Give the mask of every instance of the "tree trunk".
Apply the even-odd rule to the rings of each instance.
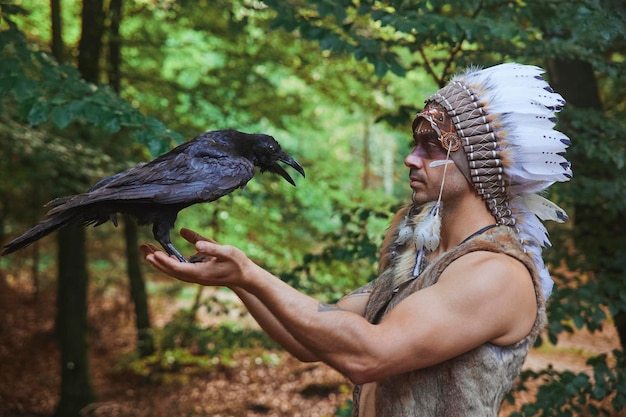
[[[603,210],[600,216],[597,201],[585,201],[580,199],[575,202],[575,226],[576,246],[586,257],[592,271],[609,279],[622,280],[625,272],[610,266],[616,264],[612,258],[617,256],[612,243],[617,238],[626,239],[626,227],[621,216],[613,216]],[[602,104],[594,72],[590,63],[573,60],[549,60],[547,67],[553,88],[562,94],[568,103],[579,109],[589,109],[602,110]],[[577,152],[572,154],[572,163],[575,168],[575,176],[611,180],[616,176],[612,166],[603,165],[591,158],[584,152]],[[626,313],[622,310],[613,317],[619,336],[622,348],[626,348]],[[605,294],[610,300],[618,294]],[[594,245],[588,248],[588,243]]]
[[[119,32],[122,16],[122,0],[111,0],[109,8],[109,18],[110,22],[109,27],[109,37],[108,48],[109,56],[107,68],[108,80],[110,86],[118,93],[121,91],[121,73],[120,69],[121,61],[121,38]]]
[[[51,14],[51,22],[52,32],[51,49],[52,53],[60,64],[65,61],[65,50],[63,41],[62,36],[62,28],[61,5],[60,0],[50,0]]]
[[[85,80],[92,83],[98,83],[99,79],[100,62],[100,58],[102,47],[102,40],[104,29],[104,23],[103,0],[83,0],[81,37],[79,45],[78,69]]]
[[[141,270],[139,261],[140,257],[138,246],[138,228],[135,221],[129,216],[124,216],[124,230],[126,245],[127,269],[129,280],[131,298],[134,302],[137,334],[137,349],[141,357],[152,355],[155,349],[152,328],[151,329],[148,301],[145,286],[145,282]]]
[[[68,226],[58,232],[58,286],[56,326],[59,338],[62,365],[61,382],[61,397],[54,416],[63,417],[80,416],[80,410],[95,399],[89,377],[88,350],[86,339],[87,325],[87,296],[88,278],[85,243],[85,229],[81,226]],[[101,48],[103,23],[102,0],[84,0],[82,14],[82,31],[79,49],[78,69],[85,80],[96,83],[99,77],[99,59]],[[61,5],[56,3],[57,12]],[[58,34],[53,35],[53,39],[58,38]]]
[[[87,326],[87,291],[88,277],[86,265],[85,236],[85,229],[81,226],[68,226],[58,231],[58,273],[59,277],[57,307],[57,331],[61,353],[61,398],[54,415],[58,417],[67,417],[80,416],[80,410],[95,400],[90,381],[87,344],[86,338]]]

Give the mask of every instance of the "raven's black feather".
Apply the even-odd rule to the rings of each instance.
[[[221,130],[206,132],[147,163],[138,165],[125,171],[101,180],[85,193],[56,199],[47,204],[51,208],[46,219],[5,246],[1,255],[9,254],[26,246],[54,231],[72,222],[84,225],[99,225],[109,220],[116,222],[116,213],[130,214],[135,217],[139,225],[152,225],[154,237],[168,253],[183,261],[187,260],[171,245],[170,234],[179,211],[196,203],[213,201],[243,186],[254,176],[255,168],[279,174],[294,186],[294,181],[278,162],[285,162],[304,176],[304,170],[294,159],[281,150],[280,146],[272,136],[261,134],[248,134],[234,130]]]

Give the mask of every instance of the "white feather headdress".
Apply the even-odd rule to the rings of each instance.
[[[427,106],[441,106],[451,121],[462,146],[451,157],[485,201],[495,218],[498,224],[511,226],[518,232],[523,246],[536,265],[541,278],[544,295],[547,300],[552,290],[553,282],[542,258],[542,248],[550,246],[548,234],[541,220],[564,221],[568,219],[565,211],[539,194],[556,182],[568,181],[572,176],[571,166],[564,156],[566,149],[571,143],[567,136],[553,129],[556,123],[556,113],[560,111],[565,103],[564,99],[551,88],[542,76],[544,70],[536,66],[507,63],[484,69],[472,68],[454,77],[449,84],[426,100]],[[426,109],[417,116],[428,120],[437,131],[450,130],[443,125],[442,119],[435,120]]]

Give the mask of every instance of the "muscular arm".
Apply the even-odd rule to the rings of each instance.
[[[249,260],[243,253],[235,248],[213,244],[197,244],[198,251],[207,256],[205,262],[198,264],[185,264],[172,259],[162,252],[144,253],[148,261],[161,270],[179,279],[204,285],[220,285],[241,289],[239,293],[251,305],[260,307],[256,314],[267,317],[290,347],[308,359],[319,359],[338,369],[356,383],[376,381],[387,376],[425,367],[450,359],[488,341],[505,344],[520,340],[529,332],[536,315],[536,304],[530,274],[521,263],[505,255],[486,252],[474,252],[455,261],[444,272],[437,284],[413,294],[399,304],[377,326],[367,322],[357,306],[364,306],[364,296],[355,295],[344,299],[337,305],[343,307],[357,300],[350,310],[339,308],[327,308],[316,300],[299,292]]]
[[[387,376],[433,365],[459,355],[487,342],[505,345],[516,342],[528,334],[536,317],[536,306],[533,287],[529,272],[521,263],[506,255],[478,252],[466,256],[451,264],[441,277],[439,283],[411,295],[390,312],[377,326],[352,313],[340,310],[319,310],[317,302],[303,298],[292,288],[281,282],[272,281],[271,285],[257,287],[253,283],[251,288],[293,335],[320,358],[346,375],[356,383],[376,381]]]
[[[252,293],[241,287],[235,286],[230,286],[231,290],[237,295],[257,322],[269,336],[294,356],[300,360],[306,362],[318,361],[320,358],[296,340],[293,336],[274,315],[271,310]],[[345,296],[335,305],[327,307],[351,311],[356,314],[364,315],[366,305],[371,291],[372,283],[370,282]],[[191,230],[183,228],[180,233],[185,239],[191,243],[196,243],[202,241],[213,243],[218,243],[211,239],[206,238]],[[142,245],[142,251],[145,257],[150,254],[153,254],[159,251],[154,245]],[[324,303],[319,303],[320,311],[326,308]],[[205,254],[197,253],[197,258],[203,258]]]

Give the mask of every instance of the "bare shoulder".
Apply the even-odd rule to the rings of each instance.
[[[486,290],[512,285],[519,284],[532,288],[532,280],[530,272],[522,262],[506,254],[487,251],[475,251],[467,254],[453,261],[443,272],[440,279],[440,282],[447,280],[460,280],[474,284],[479,283]]]
[[[537,304],[531,274],[522,262],[505,254],[477,251],[463,256],[452,262],[442,273],[437,283],[414,292],[399,303],[385,316],[376,330],[382,333],[377,339],[384,348],[385,353],[380,355],[385,361],[385,368],[393,373],[430,366],[447,360],[487,343],[503,346],[514,344],[529,335],[537,317]],[[421,321],[415,318],[428,318]]]
[[[524,337],[529,333],[536,318],[537,310],[537,304],[535,290],[530,272],[521,261],[505,254],[485,251],[476,251],[465,255],[451,263],[444,271],[439,280],[439,284],[449,297],[450,302],[462,310],[471,309],[485,317],[499,317],[494,323],[498,329],[490,341],[495,344],[504,345],[516,342]]]

